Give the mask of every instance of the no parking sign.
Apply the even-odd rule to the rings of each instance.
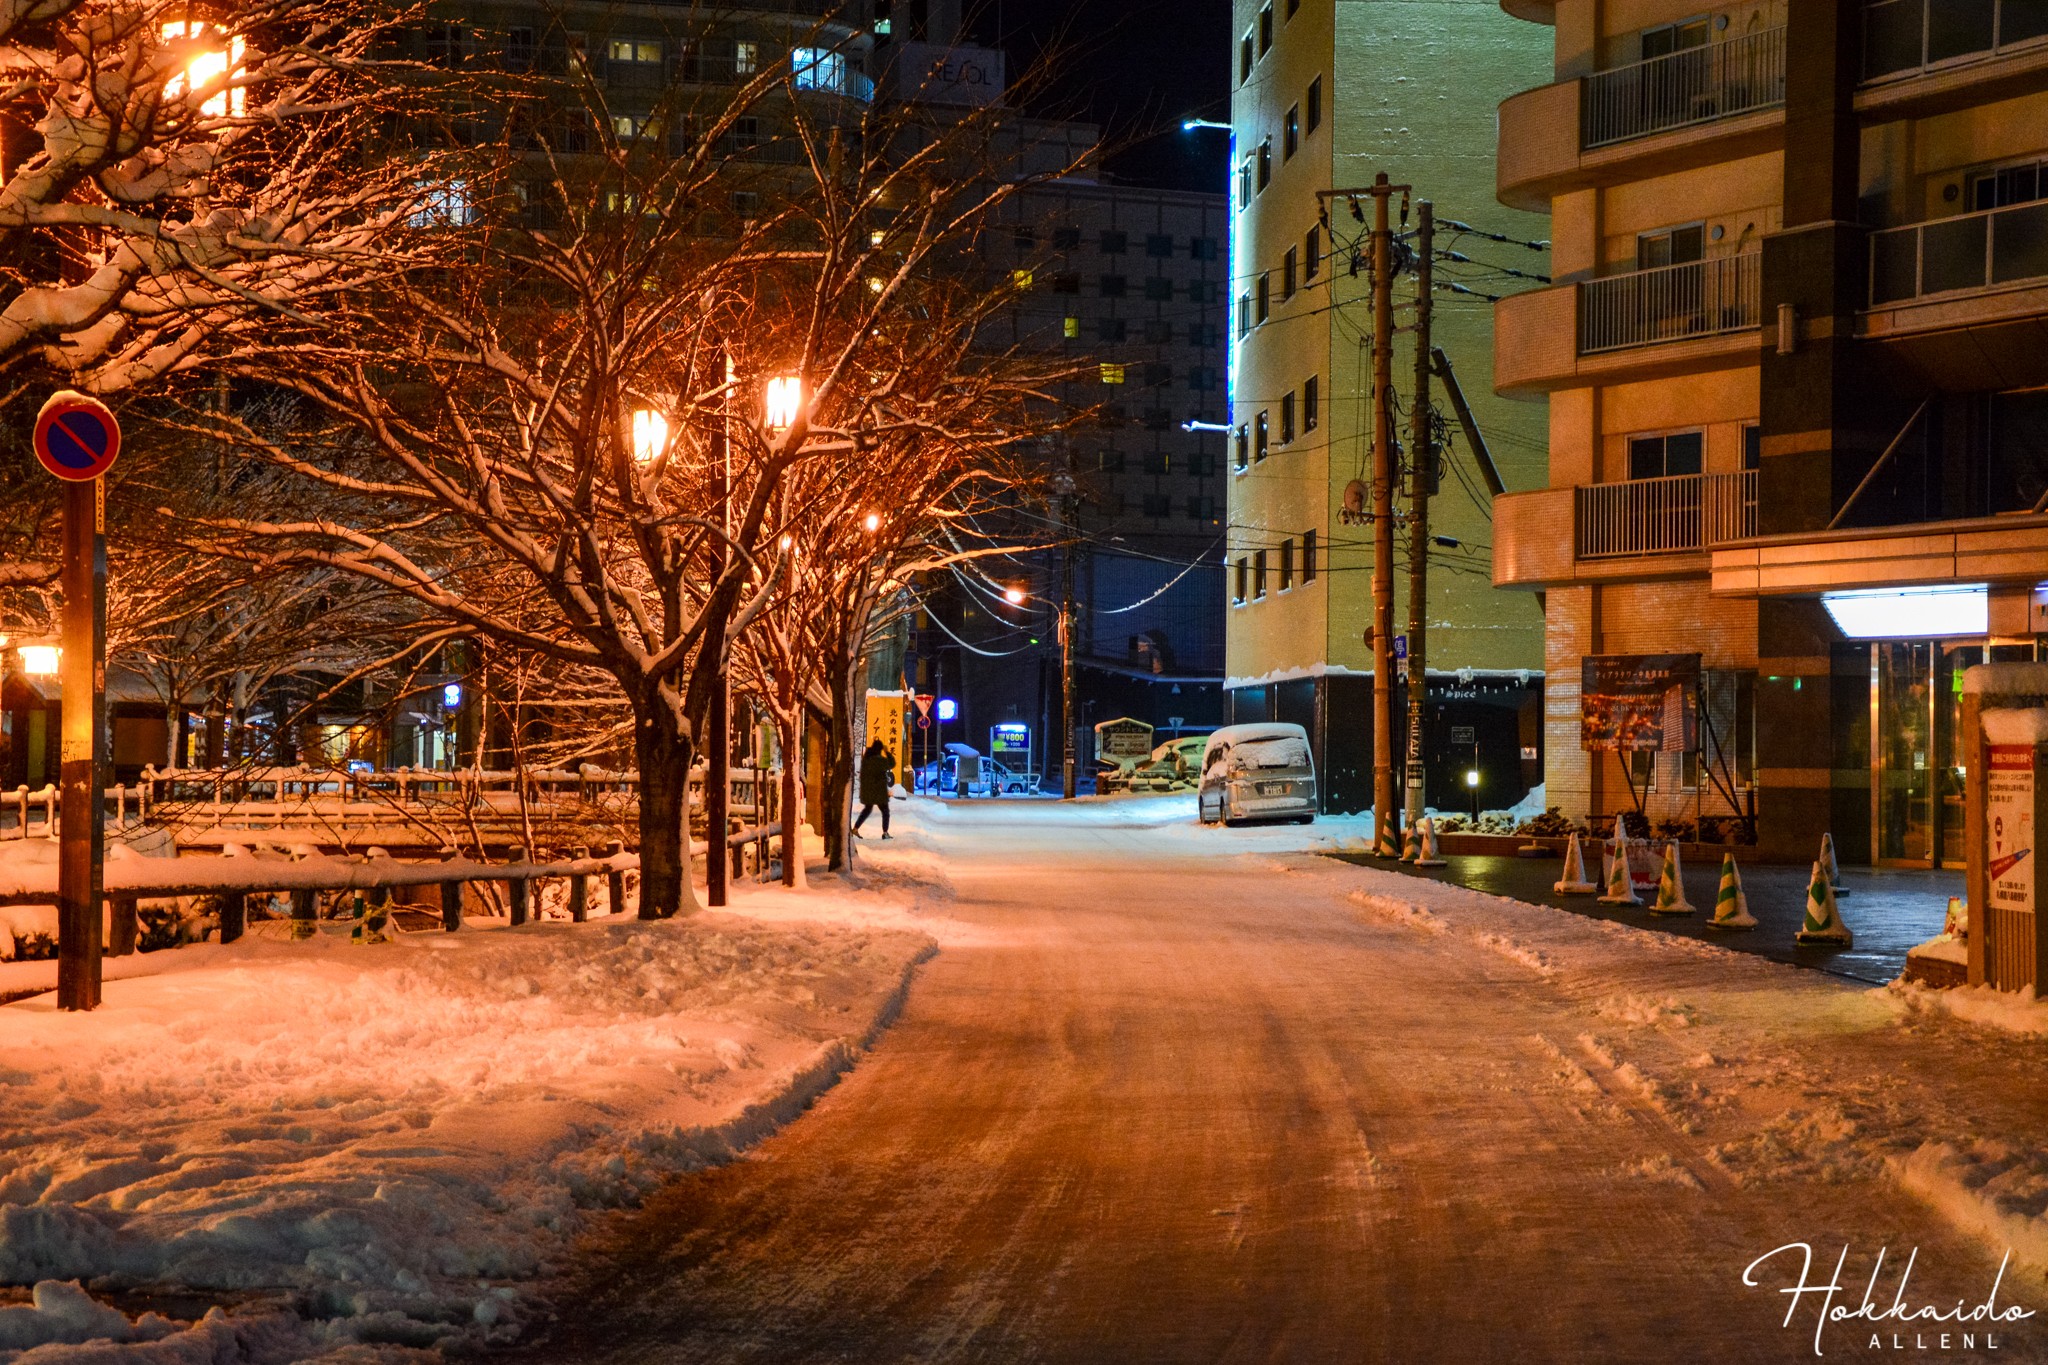
[[[105,404],[90,396],[66,389],[53,394],[40,409],[33,431],[33,447],[38,460],[48,472],[59,479],[72,482],[88,482],[102,476],[116,460],[120,449],[120,433],[117,421]]]

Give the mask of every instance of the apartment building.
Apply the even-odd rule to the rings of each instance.
[[[1554,77],[1499,106],[1498,196],[1505,205],[1552,214],[1554,287],[1506,300],[1497,311],[1495,387],[1505,395],[1549,398],[1549,487],[1500,501],[1493,529],[1495,583],[1535,592],[1545,611],[1549,798],[1574,814],[1608,814],[1641,798],[1662,819],[1753,811],[1765,853],[1808,858],[1826,830],[1845,859],[1924,866],[1962,861],[1962,782],[1955,735],[1963,668],[1980,661],[2037,658],[2048,564],[2048,179],[2048,9],[2021,0],[1767,0],[1703,10],[1685,0],[1502,0],[1509,15],[1554,29]],[[1701,673],[1682,725],[1674,713],[1658,751],[1582,747],[1584,660],[1699,655]]]
[[[1515,88],[1548,74],[1543,34],[1486,5],[1320,0],[1236,0],[1231,100],[1230,449],[1226,679],[1232,719],[1299,722],[1311,730],[1327,809],[1350,812],[1371,805],[1371,527],[1358,512],[1372,476],[1371,314],[1365,266],[1370,201],[1318,200],[1318,192],[1369,185],[1382,170],[1435,205],[1440,224],[1461,223],[1525,242],[1547,236],[1542,203],[1506,210],[1494,201],[1494,81]],[[1457,448],[1432,508],[1432,529],[1444,538],[1430,561],[1427,745],[1431,802],[1463,805],[1465,770],[1478,767],[1484,806],[1512,805],[1540,777],[1541,615],[1531,599],[1492,592],[1487,572],[1491,509],[1467,451]],[[1437,295],[1435,341],[1450,357],[1510,488],[1543,482],[1543,409],[1493,394],[1492,312],[1483,297],[1446,291]],[[1439,247],[1541,274],[1544,255],[1444,227]],[[1490,294],[1512,279],[1446,262],[1439,276]],[[1395,388],[1405,394],[1413,364],[1405,337],[1396,342]],[[1412,285],[1404,278],[1399,324],[1412,322]],[[1398,536],[1397,582],[1405,582],[1405,536]],[[1398,589],[1397,616],[1406,621],[1405,588]]]

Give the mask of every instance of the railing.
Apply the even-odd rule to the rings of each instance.
[[[1961,215],[1872,233],[1870,297],[1873,307],[1941,294],[1986,289],[2048,276],[2048,202],[2037,202]]]
[[[1575,554],[1580,560],[1694,551],[1756,535],[1756,471],[1741,472],[1709,475],[1688,474],[1580,487],[1575,490]]]
[[[1781,27],[1726,41],[1705,44],[1590,76],[1583,83],[1581,146],[1589,149],[1781,105],[1785,97],[1785,30]]]
[[[1579,351],[1587,354],[1757,328],[1760,324],[1760,253],[1751,251],[1587,281],[1579,286]]]
[[[60,831],[61,790],[54,784],[46,784],[37,790],[21,785],[10,792],[0,793],[0,840],[35,838],[58,839]],[[146,819],[149,789],[146,783],[131,787],[116,786],[104,789],[102,795],[103,809],[112,816],[115,828],[125,828],[132,820]]]
[[[1864,80],[1875,80],[1910,75],[1970,58],[1983,57],[2048,36],[2048,7],[2035,0],[1868,0],[1864,15]]]

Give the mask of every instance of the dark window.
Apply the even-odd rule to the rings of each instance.
[[[1310,84],[1306,93],[1304,114],[1305,120],[1305,132],[1311,134],[1317,130],[1321,122],[1322,106],[1322,82],[1319,75]]]
[[[1193,392],[1210,392],[1221,386],[1218,371],[1212,367],[1196,366],[1189,369],[1187,373],[1187,387]]]
[[[1174,296],[1174,285],[1171,279],[1163,277],[1149,277],[1145,282],[1145,296],[1147,300],[1158,302],[1172,300]]]
[[[1319,273],[1322,250],[1320,225],[1309,229],[1306,235],[1304,245],[1305,280],[1314,280]]]
[[[1248,468],[1249,462],[1248,448],[1249,444],[1248,426],[1240,424],[1234,432],[1233,451],[1234,467],[1241,472]]]
[[[1284,252],[1282,273],[1281,296],[1283,301],[1289,299],[1297,290],[1298,260],[1297,249],[1291,246]]]
[[[1319,376],[1311,375],[1304,380],[1302,391],[1302,427],[1305,432],[1315,430],[1319,421]]]
[[[1647,479],[1675,475],[1698,475],[1702,468],[1702,433],[1694,431],[1664,435],[1629,438],[1630,479]]]
[[[1148,234],[1146,241],[1146,254],[1153,258],[1169,258],[1173,255],[1174,239],[1171,234]]]
[[[1150,319],[1143,323],[1143,338],[1148,344],[1169,344],[1172,339],[1172,323],[1162,319]]]
[[[2048,198],[2048,168],[2037,162],[1983,173],[1971,178],[1969,204],[1972,211],[1981,211]]]
[[[1283,130],[1283,161],[1291,159],[1298,149],[1300,130],[1300,111],[1298,105],[1289,108],[1285,116]]]
[[[1106,254],[1124,254],[1128,247],[1128,235],[1125,231],[1104,229],[1099,235],[1099,250]]]
[[[1266,323],[1270,315],[1271,289],[1270,272],[1261,274],[1256,282],[1256,298],[1255,321],[1260,324]]]
[[[1125,453],[1118,449],[1104,449],[1099,454],[1099,471],[1107,473],[1119,473],[1124,470],[1126,461]]]
[[[1146,453],[1143,458],[1143,472],[1150,475],[1161,476],[1171,473],[1171,458],[1168,452],[1154,450]]]
[[[1154,407],[1145,409],[1143,422],[1145,429],[1155,432],[1168,431],[1173,426],[1171,410]],[[1154,472],[1166,472],[1162,469]]]
[[[1262,191],[1270,184],[1272,168],[1272,148],[1270,139],[1263,140],[1257,149],[1256,182],[1257,189]]]
[[[1063,272],[1054,274],[1051,278],[1051,289],[1053,293],[1074,295],[1080,293],[1080,278],[1077,273]]]
[[[1143,498],[1143,516],[1153,519],[1163,519],[1171,516],[1172,502],[1170,495],[1160,494],[1146,494]]]
[[[1283,395],[1281,402],[1281,415],[1279,441],[1283,444],[1289,443],[1294,439],[1295,429],[1295,413],[1296,395],[1291,391]]]
[[[1240,82],[1248,81],[1254,65],[1254,43],[1252,35],[1248,34],[1241,39],[1240,54]]]
[[[1270,51],[1273,42],[1274,20],[1272,7],[1269,3],[1261,10],[1258,21],[1259,37],[1259,54],[1263,56]]]
[[[1742,430],[1742,467],[1746,470],[1757,470],[1760,466],[1760,425],[1747,425]]]
[[[1248,581],[1248,560],[1240,556],[1235,565],[1233,601],[1241,604],[1246,600]]]
[[[1075,228],[1055,228],[1052,235],[1052,244],[1055,250],[1068,251],[1078,249],[1080,242],[1080,231]]]
[[[1317,532],[1313,528],[1304,532],[1302,538],[1302,578],[1304,583],[1316,580],[1318,571],[1317,556]]]
[[[1279,548],[1278,583],[1280,591],[1288,591],[1293,585],[1295,554],[1295,543],[1291,538],[1282,541]]]
[[[1219,330],[1214,323],[1195,323],[1188,326],[1188,343],[1193,346],[1202,347],[1212,347],[1220,344]]]
[[[1195,280],[1188,283],[1187,287],[1189,301],[1193,303],[1206,304],[1215,302],[1220,294],[1220,287],[1215,281]]]
[[[1254,599],[1264,598],[1267,590],[1267,560],[1266,551],[1262,549],[1253,553],[1252,581],[1253,595]]]
[[[1192,259],[1204,261],[1215,261],[1218,256],[1218,244],[1216,238],[1206,237],[1195,237],[1190,239],[1190,255]]]
[[[1709,39],[1708,20],[1697,19],[1679,23],[1660,26],[1643,30],[1640,34],[1640,58],[1646,61],[1678,51],[1707,46]]]
[[[534,64],[536,46],[534,29],[528,27],[513,27],[506,32],[505,59],[507,68],[512,71],[522,72],[531,70]]]
[[[1098,289],[1101,296],[1111,298],[1123,297],[1127,291],[1127,278],[1119,274],[1104,274],[1099,277]]]
[[[1106,429],[1116,429],[1125,425],[1125,409],[1120,405],[1111,404],[1100,407],[1097,411],[1098,425]]]
[[[1290,20],[1298,12],[1300,0],[1286,0],[1284,12],[1286,18]]]
[[[469,30],[463,25],[454,23],[428,25],[425,36],[425,58],[429,64],[446,68],[454,68],[463,65],[472,50],[472,38]]]
[[[1152,387],[1165,387],[1172,383],[1173,369],[1170,364],[1163,362],[1147,362],[1144,368],[1144,383]]]
[[[1254,441],[1253,458],[1255,462],[1262,461],[1267,457],[1269,446],[1269,419],[1267,410],[1262,410],[1257,413],[1254,425]]]
[[[1703,225],[1694,224],[1642,235],[1638,236],[1637,269],[1649,269],[1700,261],[1703,257],[1705,239]]]
[[[1209,478],[1216,474],[1216,456],[1210,452],[1201,452],[1186,457],[1187,473],[1196,478]]]
[[[1098,318],[1095,322],[1095,329],[1097,340],[1107,342],[1121,342],[1127,339],[1127,320],[1120,318]]]
[[[1252,195],[1252,160],[1248,156],[1239,165],[1237,175],[1238,197],[1238,208],[1241,210],[1249,206]]]
[[[1248,293],[1239,295],[1237,310],[1237,333],[1240,339],[1249,333],[1251,323],[1251,297]]]
[[[1185,501],[1186,513],[1189,519],[1201,522],[1207,522],[1213,520],[1216,514],[1215,498],[1208,496],[1191,496]]]
[[[1036,248],[1036,231],[1032,225],[1017,225],[1012,228],[1012,245],[1018,252],[1030,252]]]

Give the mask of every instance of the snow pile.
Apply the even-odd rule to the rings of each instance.
[[[1928,1013],[1945,1014],[1967,1022],[2021,1035],[2048,1035],[2048,1001],[2037,1000],[2032,987],[2006,993],[1987,986],[1929,989],[1900,979],[1885,988],[1911,1008]],[[1950,956],[1946,953],[1926,952],[1930,945],[1920,945],[1913,950],[1915,955]],[[1967,962],[1966,945],[1956,944],[1961,951],[1952,960]]]
[[[0,1008],[0,1282],[39,1285],[33,1307],[0,1312],[0,1363],[26,1344],[76,1341],[86,1325],[115,1340],[159,1338],[167,1360],[305,1359],[358,1341],[413,1346],[511,1341],[533,1309],[520,1285],[542,1275],[589,1210],[636,1202],[669,1175],[723,1159],[804,1108],[892,1016],[930,939],[911,930],[861,924],[868,900],[844,891],[749,896],[848,921],[768,923],[730,913],[648,924],[620,920],[419,934],[367,949],[330,936],[303,944],[260,938],[121,959],[155,974],[109,983],[104,1008],[89,1016],[58,1015],[48,995]],[[160,1319],[130,1323],[57,1282],[208,1291],[245,1306],[294,1305],[312,1321],[256,1329],[244,1312],[167,1337]],[[199,1345],[250,1333],[257,1334],[225,1354]]]
[[[1988,1245],[2009,1247],[2020,1266],[2036,1271],[2048,1271],[2048,1219],[2042,1212],[2048,1205],[2048,1157],[2032,1146],[1986,1139],[1960,1144],[1928,1141],[1906,1156],[1893,1158],[1887,1163],[1893,1179],[1903,1188],[1921,1198],[1954,1225],[1977,1236]]]

